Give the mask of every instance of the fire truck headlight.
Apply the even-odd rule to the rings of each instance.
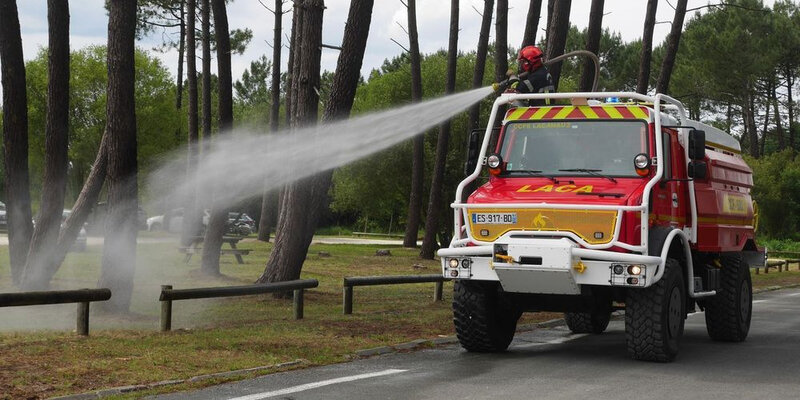
[[[637,171],[637,172],[642,171],[647,171],[651,165],[651,161],[647,154],[643,153],[635,155],[634,160],[634,165]]]
[[[454,269],[459,267],[459,260],[455,258],[451,258],[448,262],[449,266]]]
[[[634,263],[634,265],[630,265],[628,268],[628,273],[631,275],[639,275],[643,272],[643,268],[639,265],[635,265]]]
[[[502,162],[502,158],[498,155],[496,154],[492,154],[487,157],[487,165],[489,168],[494,169],[499,168]]]

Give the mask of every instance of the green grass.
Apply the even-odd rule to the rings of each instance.
[[[280,363],[301,359],[306,361],[296,368],[347,361],[356,350],[453,334],[451,309],[452,284],[445,283],[444,302],[433,302],[433,284],[393,285],[354,288],[354,315],[342,316],[342,280],[344,276],[427,274],[439,273],[439,261],[424,261],[417,258],[418,250],[381,245],[312,245],[301,277],[318,279],[321,285],[305,294],[305,320],[293,320],[291,300],[276,299],[268,295],[199,300],[176,301],[173,305],[173,332],[159,333],[160,285],[171,284],[176,288],[250,284],[262,274],[271,245],[250,240],[239,243],[239,248],[252,250],[244,265],[237,265],[233,256],[222,256],[221,277],[208,277],[199,272],[200,255],[196,255],[185,265],[175,242],[139,244],[135,285],[130,314],[121,316],[91,313],[91,337],[80,337],[75,334],[75,304],[0,309],[0,398],[37,398],[76,393],[116,386],[139,384]],[[100,271],[101,247],[90,245],[87,252],[70,254],[52,283],[53,289],[95,287]],[[773,272],[753,276],[756,287],[800,282],[800,272]],[[13,290],[6,261],[0,262],[0,291]],[[557,314],[525,314],[523,322],[551,319]],[[168,391],[220,382],[220,380],[160,389]],[[392,257],[376,257],[375,249],[391,248]],[[6,247],[0,247],[0,260],[9,260]],[[163,233],[141,235],[148,238],[164,238]]]
[[[159,333],[160,286],[167,283],[179,288],[251,284],[262,274],[271,245],[255,241],[239,242],[239,248],[252,250],[244,265],[237,264],[233,256],[222,255],[221,277],[209,277],[199,272],[200,255],[196,255],[185,265],[175,243],[139,244],[134,292],[129,316],[114,316],[92,313],[89,338],[75,335],[75,304],[0,309],[0,397],[43,397],[81,392],[115,386],[147,383],[170,379],[182,379],[197,375],[280,363],[300,359],[308,360],[302,366],[344,362],[357,350],[453,334],[451,309],[452,285],[446,282],[444,302],[433,302],[433,284],[392,285],[354,288],[354,315],[342,316],[342,277],[349,276],[440,273],[438,261],[424,261],[417,258],[418,250],[387,246],[353,245],[311,245],[301,278],[319,280],[320,286],[305,293],[305,319],[294,321],[291,300],[275,299],[270,295],[214,299],[177,301],[173,303],[173,332]],[[90,245],[86,252],[70,254],[52,282],[52,289],[95,287],[100,271],[101,247]],[[12,290],[7,261],[0,265],[0,291]],[[374,257],[375,249],[391,248],[392,257]],[[0,247],[0,259],[7,260],[7,247]],[[553,317],[533,315],[528,321]]]

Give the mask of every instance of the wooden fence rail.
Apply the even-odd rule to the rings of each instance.
[[[180,289],[173,289],[171,285],[163,285],[159,300],[161,301],[161,317],[160,321],[161,331],[171,331],[172,301],[194,299],[238,296],[253,295],[271,293],[293,291],[293,306],[295,319],[303,319],[303,294],[305,289],[318,287],[319,283],[315,278],[305,280],[296,280],[263,284],[259,284],[239,286],[215,287]]]
[[[89,306],[90,302],[104,301],[110,300],[111,294],[110,289],[104,288],[99,289],[86,289],[55,291],[41,291],[6,293],[0,293],[0,307],[9,307],[39,305],[46,305],[72,303],[77,303],[77,332],[79,335],[88,336],[89,332]]]

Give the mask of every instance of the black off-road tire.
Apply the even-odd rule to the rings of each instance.
[[[565,313],[565,320],[568,327],[573,333],[588,333],[599,334],[605,332],[610,320],[610,312],[597,311],[595,312],[581,312],[577,313],[569,312]]]
[[[507,302],[499,288],[497,283],[493,282],[456,280],[454,284],[453,316],[457,337],[462,347],[471,352],[501,352],[507,349],[513,338],[521,312]]]
[[[716,295],[705,301],[705,316],[708,334],[715,341],[739,342],[744,341],[748,335],[752,312],[752,285],[749,267],[739,254],[732,256],[725,256],[721,258],[720,287]]]
[[[680,264],[676,259],[668,259],[665,266],[665,271],[660,281],[646,289],[628,289],[627,293],[625,318],[627,349],[629,356],[638,360],[662,362],[669,362],[675,359],[678,352],[680,340],[683,334],[686,314],[686,289]]]

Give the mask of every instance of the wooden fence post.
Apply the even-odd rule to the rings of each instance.
[[[440,281],[435,283],[434,300],[435,301],[442,301],[443,297],[443,283],[444,282]]]
[[[162,300],[161,303],[161,314],[160,327],[162,332],[169,331],[171,330],[172,304],[172,300]],[[161,285],[162,292],[165,290],[170,290],[173,288],[172,285]]]
[[[89,316],[90,302],[79,302],[77,308],[77,334],[84,336],[89,336]]]
[[[343,286],[343,314],[347,315],[352,313],[353,304],[352,306],[353,299],[353,286]]]
[[[293,297],[294,317],[296,320],[303,319],[304,310],[304,299],[303,301],[304,289],[295,289],[293,293]]]

